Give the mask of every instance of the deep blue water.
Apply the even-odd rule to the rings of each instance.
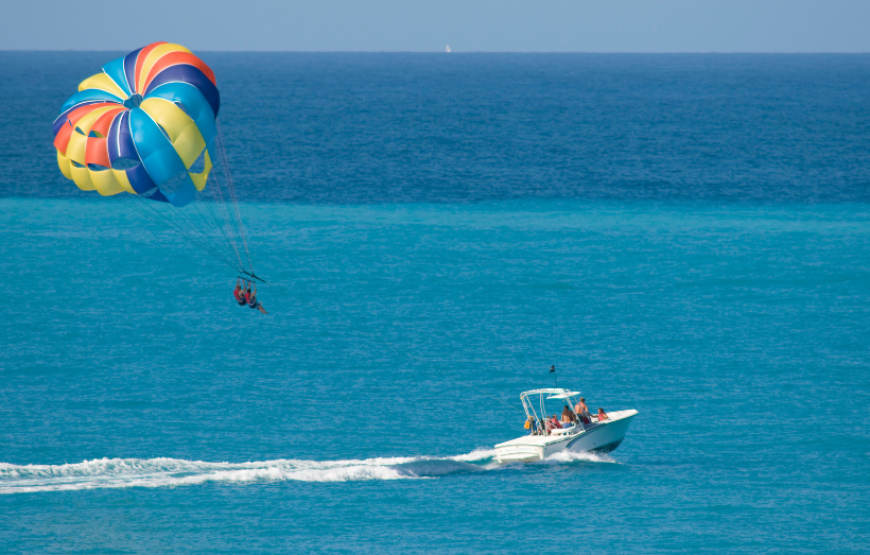
[[[49,125],[63,100],[112,53],[0,53],[0,275],[9,290],[0,300],[0,552],[5,553],[548,553],[865,553],[870,551],[870,172],[870,56],[742,56],[202,54],[217,74],[224,100],[221,117],[258,273],[270,279],[260,292],[269,317],[235,306],[230,295],[234,274],[121,203],[76,190],[56,169]],[[557,365],[559,384],[582,390],[593,408],[640,410],[622,446],[610,455],[559,457],[536,464],[499,467],[492,462],[492,445],[521,434],[523,415],[466,385],[517,405],[520,391],[550,384],[549,365]]]

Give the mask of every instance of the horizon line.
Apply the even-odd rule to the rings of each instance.
[[[491,51],[483,50],[446,52],[442,50],[220,50],[200,49],[192,48],[197,52],[222,53],[260,53],[283,54],[436,54],[440,55],[485,54],[515,54],[538,55],[553,54],[570,55],[574,54],[589,55],[863,55],[870,54],[870,51],[656,51],[652,52],[640,51]],[[23,53],[49,53],[126,52],[123,49],[0,49],[0,53],[14,52]]]

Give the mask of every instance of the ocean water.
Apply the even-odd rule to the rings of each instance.
[[[259,291],[268,316],[234,305],[234,273],[122,203],[78,191],[55,167],[49,126],[61,101],[114,53],[0,53],[0,130],[0,276],[9,289],[0,302],[0,553],[517,553],[867,553],[870,549],[870,159],[870,56],[730,56],[240,54],[206,53],[223,93],[222,122],[256,268],[270,283]],[[559,455],[536,464],[496,465],[491,446],[523,433],[518,393],[553,383],[548,366],[556,364],[559,385],[582,390],[592,408],[639,410],[622,445],[611,454]]]

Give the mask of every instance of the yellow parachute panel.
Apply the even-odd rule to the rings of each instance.
[[[144,111],[165,130],[177,153],[184,163],[185,167],[189,169],[202,152],[206,145],[205,141],[195,122],[186,113],[173,103],[163,99],[155,98],[145,100],[139,107]]]
[[[105,73],[101,73],[92,76],[86,79],[79,84],[78,90],[83,91],[87,89],[96,89],[104,91],[114,95],[122,99],[127,97],[123,90],[107,75]]]

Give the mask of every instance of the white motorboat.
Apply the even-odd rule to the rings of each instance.
[[[579,420],[569,427],[553,430],[548,433],[543,426],[543,420],[550,414],[561,414],[562,407],[557,411],[547,412],[546,400],[558,400],[560,404],[574,407],[580,392],[557,388],[546,388],[523,392],[520,397],[527,416],[537,423],[528,435],[495,445],[496,458],[499,463],[522,462],[531,462],[543,459],[555,453],[565,450],[576,452],[609,452],[617,448],[623,440],[633,417],[639,413],[636,409],[607,412],[608,418],[601,421],[593,414],[589,423],[585,424]]]

